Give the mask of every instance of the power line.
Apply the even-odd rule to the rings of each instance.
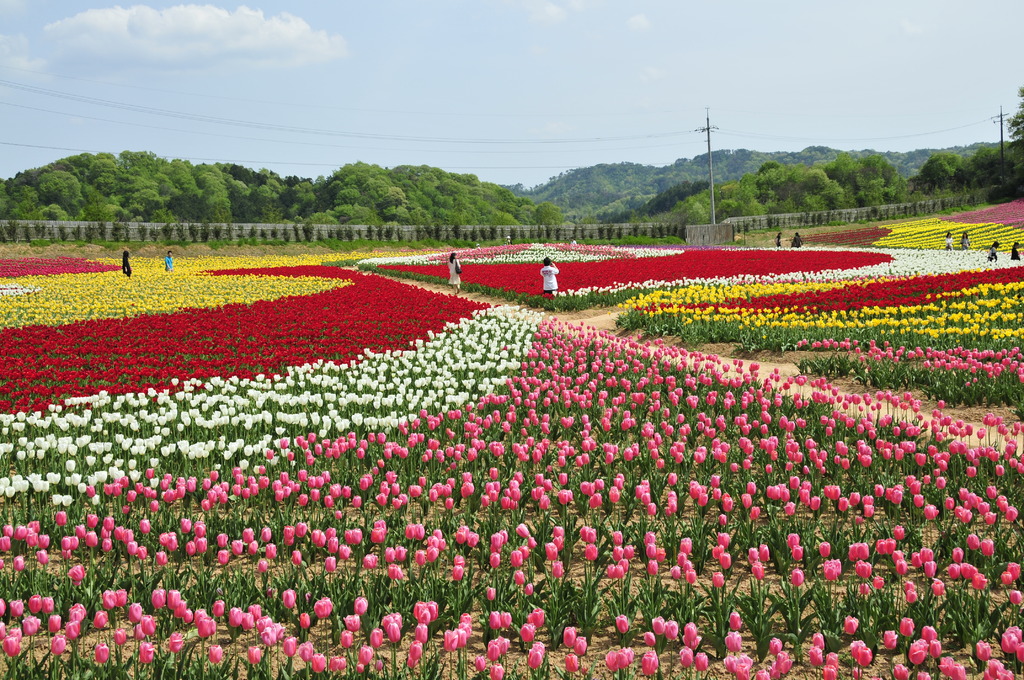
[[[710,214],[711,224],[716,224],[714,196],[714,182],[713,167],[711,145],[711,132],[719,128],[711,126],[709,118],[709,110],[706,106],[706,126],[695,131],[706,133],[707,137],[708,160],[710,192]]]
[[[1004,185],[1006,184],[1005,175],[1005,163],[1004,140],[1004,127],[1003,123],[1004,119],[1004,114],[1001,105],[1000,107],[1000,112],[997,121],[993,118],[993,122],[998,122],[1000,129],[1000,183]]]
[[[0,105],[80,119],[172,132],[216,137],[223,139],[232,139],[276,143],[292,145],[350,149],[369,151],[404,151],[407,149],[399,149],[350,145],[321,142],[282,140],[186,129],[161,126],[118,120],[24,105],[11,102],[0,101]],[[540,152],[533,150],[517,150],[513,149],[491,150],[461,149],[416,149],[421,153],[503,154],[532,154]],[[602,151],[632,150],[658,148],[664,148],[664,144],[618,147],[604,147]],[[558,153],[589,153],[594,149],[560,149]],[[680,144],[695,144],[700,142],[680,142]]]
[[[757,138],[762,139],[819,143],[824,141],[837,142],[863,142],[896,140],[921,137],[944,133],[976,126],[986,122],[991,119],[987,118],[983,120],[940,130],[902,135],[862,138],[815,138],[797,137],[737,131],[725,129],[720,131],[722,135],[737,137]]]
[[[289,126],[238,119],[224,118],[144,106],[51,90],[0,79],[0,85],[25,92],[139,113],[220,125],[305,134],[403,142],[423,142],[457,144],[533,144],[602,143],[612,141],[627,141],[645,139],[663,139],[687,134],[679,131],[604,137],[556,139],[506,139],[502,138],[480,139],[408,136],[400,135],[389,135]]]
[[[612,116],[619,117],[674,115],[674,111],[632,111],[614,112],[603,110],[598,113],[563,113],[559,112],[529,113],[518,112],[512,113],[499,113],[429,110],[425,111],[333,106],[303,102],[305,108],[361,113],[419,116],[486,118],[549,118],[553,115],[563,118],[595,118]],[[52,73],[4,65],[0,65],[0,69],[10,70],[72,81],[180,96],[184,96],[240,103],[276,106],[295,106],[293,101],[275,101],[191,92],[113,82]]]

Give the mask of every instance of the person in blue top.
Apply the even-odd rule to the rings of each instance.
[[[170,272],[174,272],[174,264],[172,254],[173,253],[169,250],[164,260],[165,264],[165,271]]]

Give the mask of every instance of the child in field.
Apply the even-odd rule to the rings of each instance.
[[[132,271],[131,266],[129,260],[129,251],[125,249],[122,256],[122,272],[126,277],[131,278]]]
[[[998,240],[992,244],[989,250],[988,261],[991,262],[997,262],[997,253],[999,245]]]
[[[174,272],[174,265],[173,261],[172,252],[169,250],[164,260],[165,264],[165,271],[170,272]]]
[[[1019,242],[1014,242],[1013,246],[1012,246],[1010,259],[1018,261],[1020,260],[1019,246],[1020,246]]]
[[[967,251],[970,247],[970,242],[968,233],[966,231],[962,233],[961,242],[961,251]]]
[[[953,239],[951,231],[948,231],[946,235],[945,242],[945,249],[950,252],[953,248]]]

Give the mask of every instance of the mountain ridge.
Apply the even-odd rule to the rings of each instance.
[[[657,195],[683,183],[708,182],[707,153],[705,153],[689,158],[681,158],[667,166],[655,166],[629,162],[599,164],[563,172],[544,183],[528,189],[519,184],[506,187],[518,196],[529,198],[536,203],[547,201],[562,209],[567,218],[593,217],[599,220],[604,216],[636,209]],[[843,152],[856,159],[878,155],[894,166],[902,177],[908,178],[915,174],[933,153],[948,152],[968,158],[980,149],[998,147],[996,143],[978,142],[973,144],[939,149],[918,149],[906,152],[882,152],[871,150],[846,151],[824,146],[810,146],[798,152],[765,152],[746,149],[722,149],[712,151],[716,183],[738,180],[745,174],[754,173],[766,162],[774,161],[784,165],[813,165],[832,162]]]

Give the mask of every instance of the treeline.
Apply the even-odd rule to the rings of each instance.
[[[323,224],[512,225],[552,225],[564,222],[560,209],[549,203],[535,204],[531,199],[517,196],[510,190],[468,174],[456,174],[428,166],[401,166],[390,169],[363,163],[344,165],[329,176],[312,179],[281,175],[265,169],[256,171],[236,164],[194,164],[183,160],[166,160],[148,152],[124,152],[116,156],[108,153],[73,155],[37,169],[24,171],[0,184],[0,219],[115,222],[198,223],[272,223],[295,222]]]
[[[831,162],[810,165],[784,165],[776,161],[767,161],[756,171],[735,180],[715,184],[716,221],[736,216],[820,211],[908,202],[1000,185],[1001,179],[1000,155],[997,149],[983,148],[967,159],[953,153],[943,152],[932,154],[914,177],[907,179],[880,154],[857,159],[844,152]],[[710,221],[710,196],[706,183],[684,182],[659,194],[635,210],[621,212],[612,216],[617,222],[658,219],[683,224],[703,224]]]
[[[538,201],[549,201],[561,207],[568,217],[575,221],[617,222],[632,212],[651,214],[646,205],[650,200],[660,200],[659,195],[669,190],[686,192],[688,185],[707,187],[707,153],[688,159],[680,159],[668,166],[651,166],[632,163],[601,164],[567,171],[532,189],[517,185],[510,188],[518,194]],[[745,175],[756,173],[766,163],[775,162],[784,166],[813,166],[832,163],[843,153],[857,161],[879,155],[904,178],[910,178],[918,173],[931,156],[942,153],[967,159],[984,151],[988,158],[997,153],[995,145],[980,143],[939,150],[922,149],[906,152],[844,151],[822,146],[812,146],[796,152],[766,152],[743,149],[714,151],[712,155],[716,180],[720,182],[738,181]]]

